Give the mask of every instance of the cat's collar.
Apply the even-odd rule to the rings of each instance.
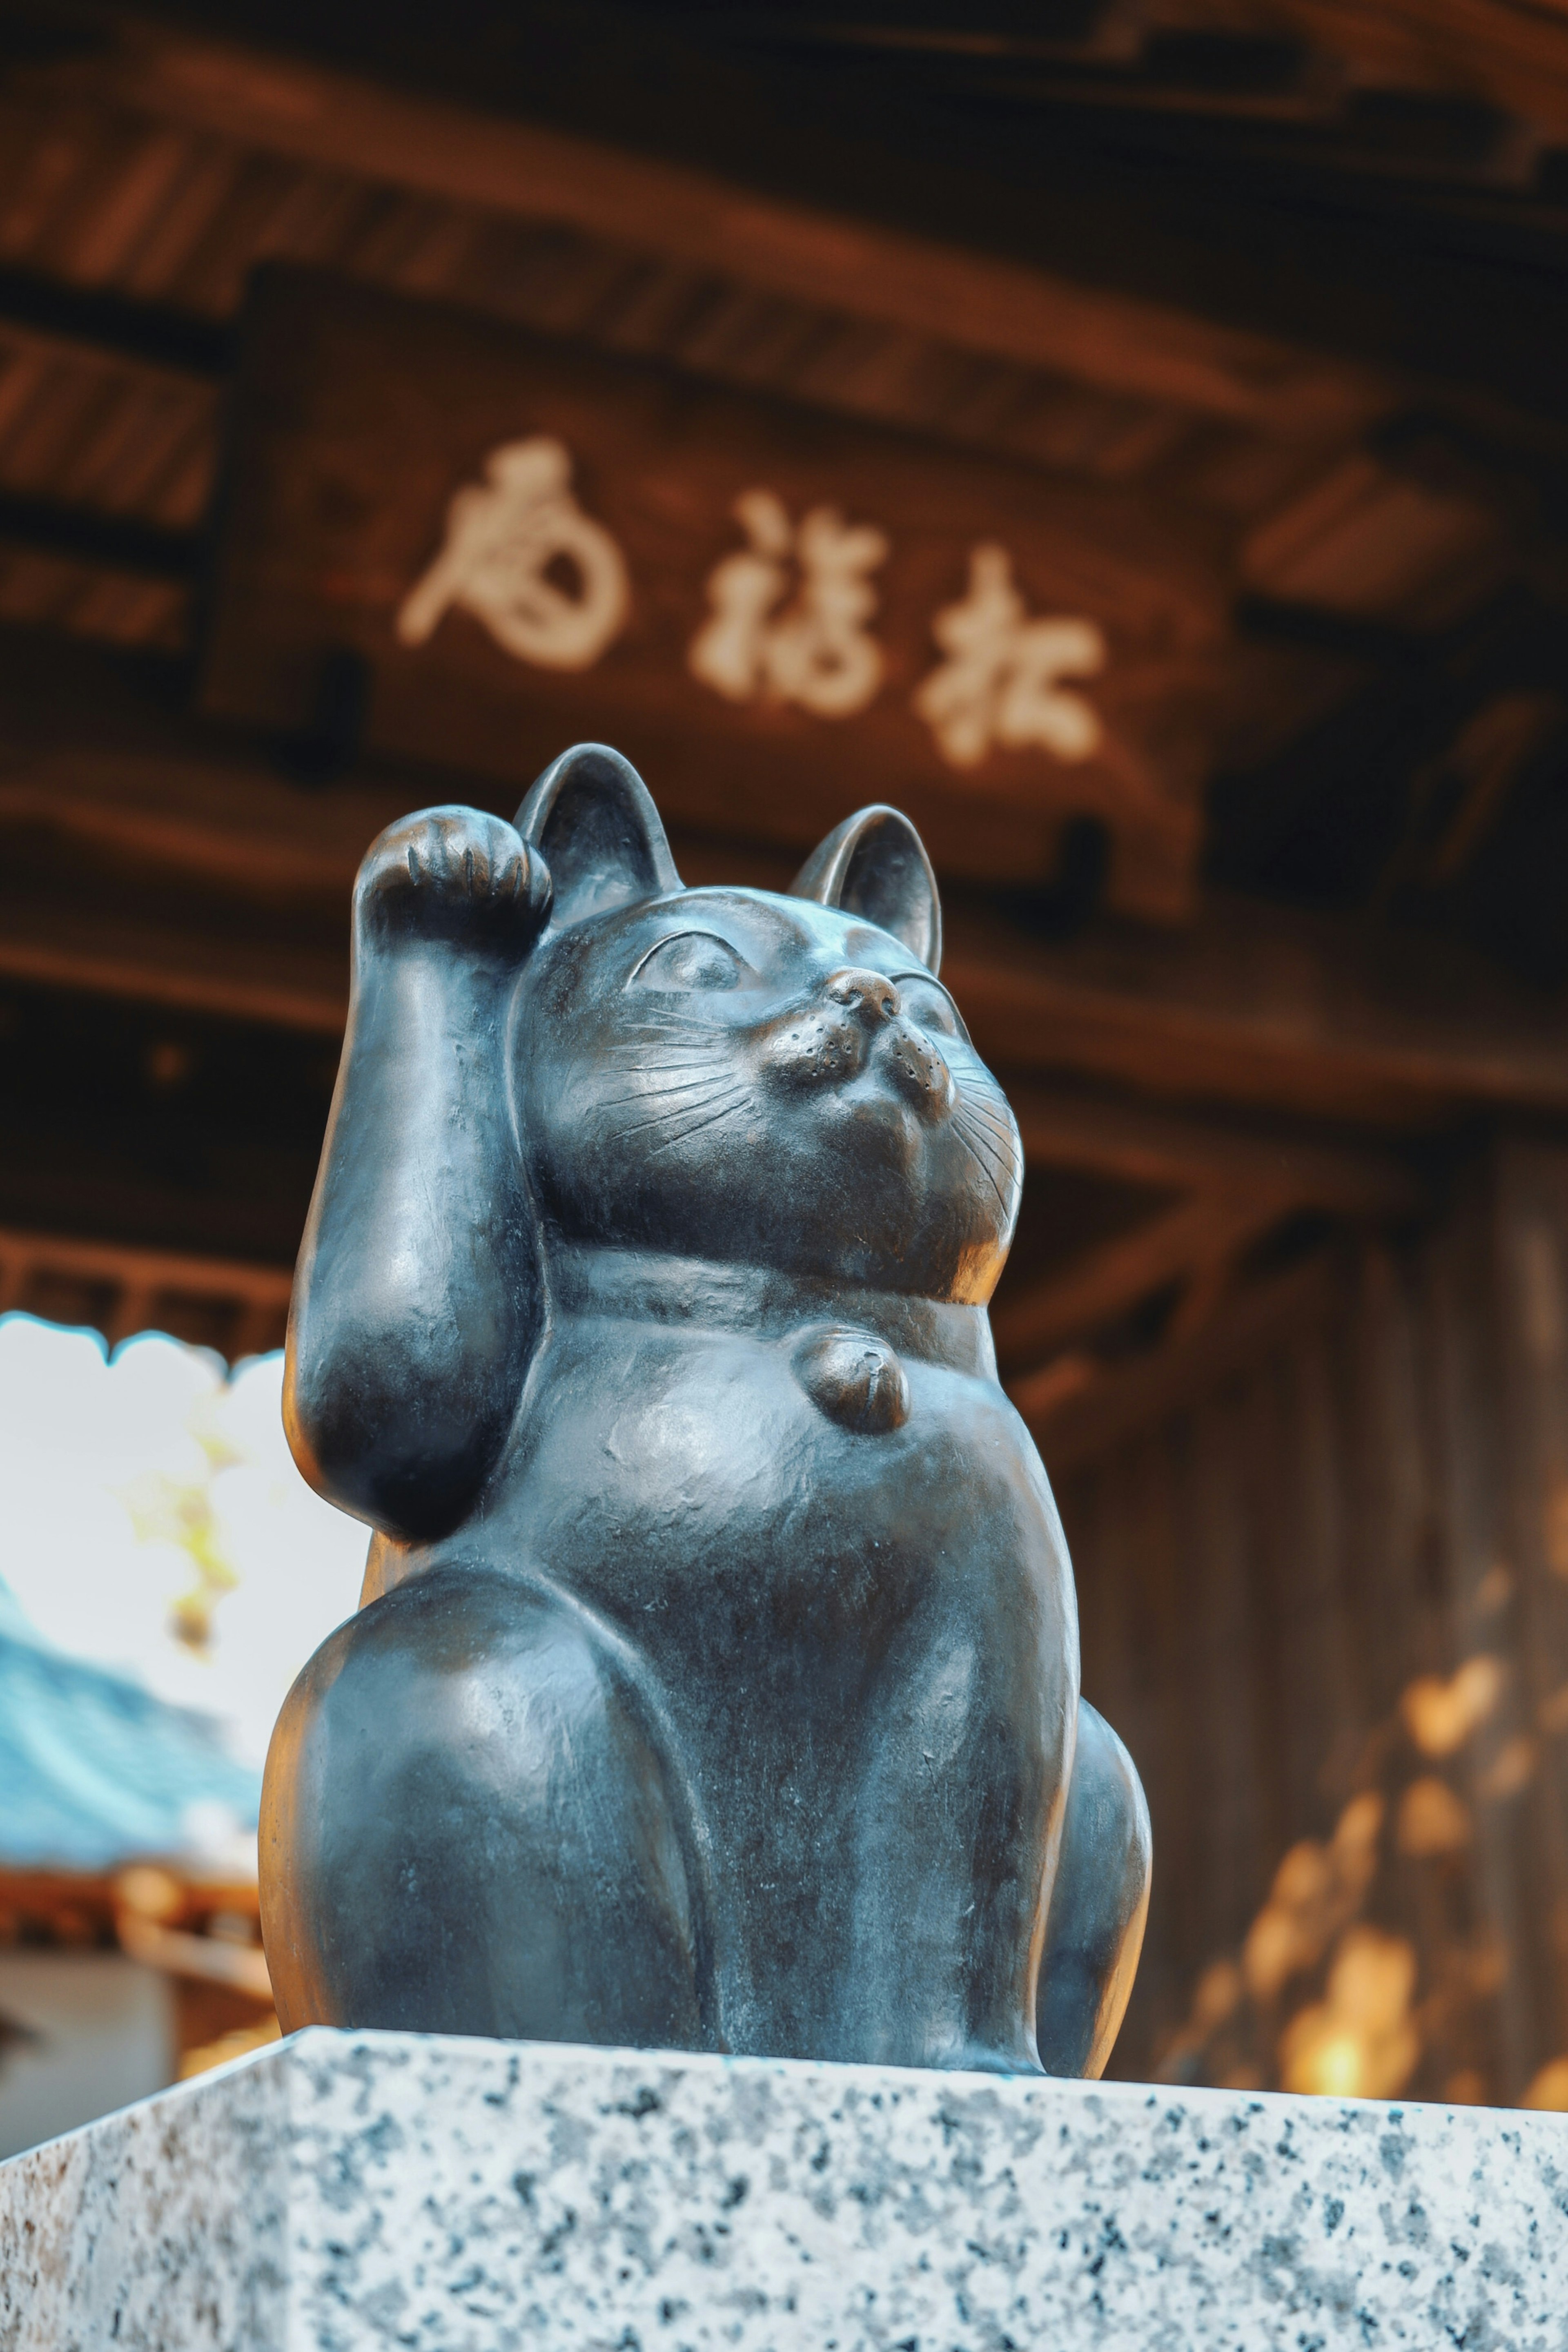
[[[837,1325],[871,1330],[901,1353],[994,1381],[998,1377],[988,1320],[984,1308],[726,1262],[592,1246],[558,1244],[547,1254],[547,1277],[552,1314],[571,1318],[592,1316],[674,1326],[754,1331],[763,1338],[781,1338],[812,1325]]]

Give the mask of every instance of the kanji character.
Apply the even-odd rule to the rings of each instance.
[[[1031,618],[1013,580],[1010,556],[1003,546],[988,542],[972,548],[966,599],[939,612],[933,624],[933,635],[946,658],[922,681],[913,698],[913,709],[929,725],[945,757],[955,766],[977,766],[994,747],[1040,746],[1065,762],[1092,758],[1104,737],[1100,717],[1084,698],[1062,689],[1061,679],[1092,676],[1103,668],[1108,652],[1103,634],[1092,620],[1069,617]]]
[[[591,667],[622,629],[631,609],[626,562],[613,536],[580,509],[571,489],[572,457],[561,442],[538,436],[495,448],[486,462],[486,481],[459,489],[449,503],[444,547],[401,606],[395,625],[401,642],[413,646],[428,640],[450,605],[460,605],[478,619],[505,650],[529,665],[568,671]],[[552,575],[551,568],[563,557],[575,577],[575,587]]]
[[[890,552],[888,538],[873,525],[846,525],[839,510],[814,507],[795,529],[781,500],[767,488],[754,488],[737,499],[733,511],[747,535],[748,547],[717,563],[706,585],[712,614],[693,641],[687,656],[691,673],[726,698],[739,702],[759,698],[795,703],[821,717],[847,718],[873,700],[883,677],[883,653],[864,626],[876,610],[877,597],[868,577]],[[795,595],[784,604],[792,576],[799,578]]]

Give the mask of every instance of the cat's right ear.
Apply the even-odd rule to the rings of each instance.
[[[789,894],[858,914],[898,938],[935,974],[939,971],[942,952],[942,922],[939,893],[934,870],[915,826],[899,812],[884,804],[873,804],[847,819],[823,839],[789,886]]]
[[[608,746],[588,743],[566,751],[541,773],[519,809],[514,824],[527,844],[540,854],[553,881],[552,924],[566,927],[618,907],[679,891],[683,887],[654,803],[636,770],[622,754]]]

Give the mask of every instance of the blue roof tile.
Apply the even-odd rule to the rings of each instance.
[[[251,1828],[257,1819],[259,1775],[227,1754],[220,1727],[209,1717],[171,1706],[131,1680],[71,1656],[47,1642],[26,1621],[8,1590],[0,1582],[0,1867],[100,1872],[141,1857],[177,1857],[192,1846],[189,1809],[216,1802],[232,1810],[240,1827]]]

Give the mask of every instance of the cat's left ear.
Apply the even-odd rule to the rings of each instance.
[[[942,919],[936,878],[918,834],[907,818],[888,805],[875,804],[862,810],[836,827],[817,847],[790,885],[789,894],[858,914],[902,940],[935,975],[939,969],[942,950]]]
[[[566,751],[540,774],[518,811],[514,824],[527,844],[540,852],[553,884],[551,919],[557,926],[572,924],[618,907],[679,891],[683,887],[654,803],[636,770],[622,754],[608,746],[588,743]]]

